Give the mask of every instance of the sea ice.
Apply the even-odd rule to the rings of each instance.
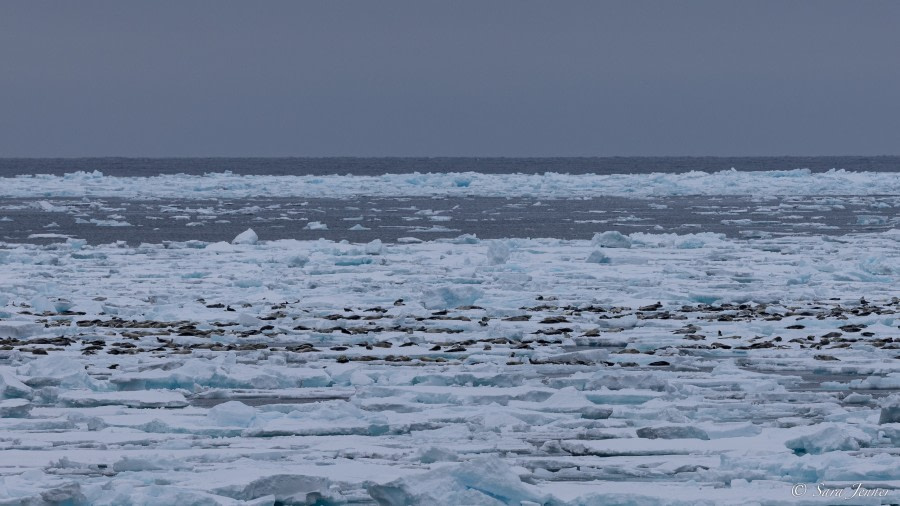
[[[631,248],[632,244],[631,239],[616,231],[605,231],[607,232],[598,233],[593,236],[592,243],[596,246],[611,248]]]
[[[42,331],[44,326],[30,321],[10,320],[6,320],[4,321],[0,321],[0,337],[21,339]]]
[[[510,256],[510,248],[502,241],[496,240],[489,242],[488,246],[487,255],[490,264],[495,265],[506,263]]]
[[[541,174],[493,174],[467,173],[387,174],[375,176],[346,175],[276,176],[242,175],[225,172],[200,175],[172,174],[147,177],[126,177],[108,176],[98,172],[76,172],[58,176],[44,174],[2,178],[0,196],[48,198],[85,196],[135,198],[243,198],[257,196],[280,197],[357,197],[361,195],[376,196],[528,196],[540,198],[575,198],[608,195],[634,198],[673,195],[750,195],[764,197],[775,195],[892,195],[900,193],[900,177],[890,172],[859,172],[840,170],[814,173],[807,169],[783,171],[738,171],[733,169],[710,173],[697,171],[659,174],[562,174],[549,172]],[[58,206],[47,202],[48,210],[56,213]]]
[[[878,424],[900,423],[900,394],[892,394],[891,396],[884,398],[881,402],[881,410]]]
[[[328,228],[326,224],[316,221],[312,221],[307,223],[304,227],[304,229],[309,230],[328,230]]]
[[[368,255],[380,255],[383,250],[383,242],[379,239],[374,239],[374,240],[366,244],[365,249],[365,253]]]
[[[507,464],[497,458],[485,458],[461,464],[445,466],[411,478],[402,478],[382,485],[372,484],[366,488],[372,497],[381,504],[395,505],[406,504],[463,504],[475,506],[487,506],[530,503],[543,504],[550,498],[536,487],[523,482]]]
[[[25,384],[20,380],[10,371],[0,367],[0,399],[5,398],[30,398],[32,393],[32,388]]]
[[[249,228],[243,232],[239,234],[232,240],[232,244],[256,244],[258,240],[258,236],[252,228]]]
[[[238,401],[228,401],[209,409],[206,415],[211,424],[219,426],[249,427],[256,417],[257,410]]]
[[[0,418],[20,418],[27,417],[33,406],[27,399],[9,399],[7,400],[0,400]]]
[[[829,425],[815,432],[789,440],[784,444],[798,455],[808,454],[820,454],[828,452],[858,450],[862,446],[867,446],[871,437],[858,429],[846,426]]]
[[[148,390],[124,392],[97,392],[77,390],[71,390],[60,393],[57,400],[66,405],[76,407],[93,407],[109,405],[119,405],[136,408],[180,408],[188,405],[183,395],[177,392],[156,390]]]
[[[600,250],[593,250],[586,260],[587,263],[603,264],[607,264],[611,263],[611,259]]]
[[[444,286],[425,290],[423,294],[422,301],[423,305],[429,309],[442,309],[473,305],[476,301],[484,295],[483,291],[477,288],[468,286]]]
[[[791,485],[838,481],[899,486],[897,396],[900,380],[896,330],[900,320],[898,231],[828,237],[798,235],[737,239],[714,234],[630,234],[610,267],[584,262],[594,252],[614,251],[588,240],[522,239],[483,242],[472,236],[424,242],[261,241],[254,245],[191,241],[162,244],[89,244],[82,240],[46,245],[0,244],[3,286],[0,302],[0,447],[0,503],[142,504],[405,503],[522,504],[741,504],[792,504]],[[107,176],[85,175],[58,189],[78,192],[76,181],[102,189]],[[495,265],[486,252],[496,242],[513,253]],[[468,190],[477,190],[482,180],[473,176]],[[783,176],[815,184],[803,174]]]

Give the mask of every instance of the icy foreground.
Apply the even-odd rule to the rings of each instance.
[[[89,246],[77,239],[49,246],[5,245],[0,257],[0,504],[275,504],[613,504],[825,504],[829,500],[815,496],[816,485],[881,487],[888,495],[835,501],[845,505],[900,502],[900,364],[900,230],[881,234],[732,240],[715,235],[598,234],[592,241],[526,240],[480,241],[474,237],[410,244],[273,241],[246,232],[232,242]],[[801,499],[790,493],[796,483],[810,487]]]

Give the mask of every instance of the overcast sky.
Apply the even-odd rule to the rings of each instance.
[[[163,1],[0,1],[0,156],[439,156],[900,154],[900,1],[495,1]]]

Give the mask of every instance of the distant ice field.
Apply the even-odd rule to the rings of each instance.
[[[490,174],[474,172],[395,173],[367,176],[352,175],[294,176],[244,175],[228,172],[207,173],[203,175],[167,174],[145,177],[125,177],[106,175],[99,171],[69,173],[61,176],[44,174],[0,178],[0,197],[118,197],[135,199],[160,198],[169,199],[283,197],[314,198],[384,197],[481,196],[548,198],[591,198],[601,196],[644,198],[691,195],[728,195],[763,196],[814,195],[821,196],[900,195],[900,172],[858,172],[842,170],[815,172],[808,169],[782,171],[737,171],[630,174],[576,174],[551,172],[528,174]]]

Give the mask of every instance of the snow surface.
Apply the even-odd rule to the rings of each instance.
[[[900,422],[897,414],[900,385],[900,299],[900,230],[835,237],[801,236],[735,239],[709,233],[602,235],[597,240],[515,239],[480,241],[475,237],[394,244],[252,239],[233,242],[93,245],[80,241],[0,246],[0,503],[5,504],[504,504],[825,504],[827,499],[815,496],[816,484],[891,488],[889,495],[841,501],[841,505],[900,502]],[[88,190],[110,182],[105,177],[85,175]],[[803,498],[790,494],[798,482],[810,487]],[[800,172],[779,177],[813,180]],[[815,179],[850,177],[836,172]]]

